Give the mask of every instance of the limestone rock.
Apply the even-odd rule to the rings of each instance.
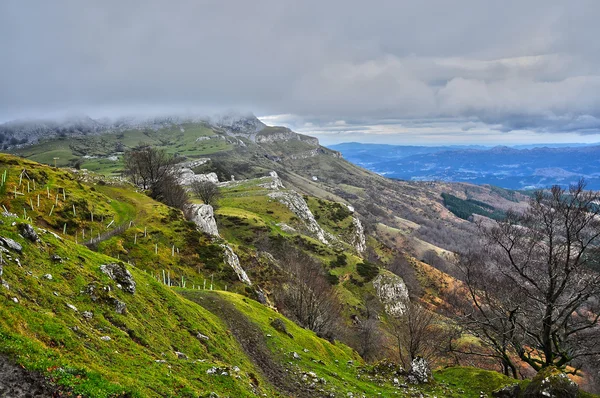
[[[411,367],[407,377],[408,381],[413,384],[417,384],[428,383],[432,378],[432,373],[430,367],[428,363],[425,359],[421,357],[416,357],[411,363]]]
[[[21,235],[32,242],[36,242],[40,239],[38,235],[30,224],[24,223],[18,223],[17,227]]]
[[[9,238],[4,237],[0,237],[0,244],[1,244],[11,249],[20,253],[22,252],[22,246],[18,243],[15,241]]]
[[[190,221],[194,222],[199,230],[210,235],[215,236],[219,236],[219,232],[214,215],[213,206],[206,204],[193,204],[189,206]]]
[[[356,249],[359,253],[363,253],[366,249],[366,239],[363,226],[359,218],[353,215],[352,221],[354,228],[354,235],[352,244]]]
[[[127,269],[123,263],[112,263],[108,264],[104,264],[100,266],[100,271],[108,276],[120,285],[124,291],[129,293],[134,294],[136,290],[136,283],[131,273]]]
[[[291,190],[287,192],[278,191],[267,194],[270,198],[275,199],[287,207],[301,220],[302,220],[308,230],[321,242],[325,244],[330,244],[326,237],[326,233],[317,222],[303,197],[295,191]]]
[[[260,180],[266,180],[266,182],[260,183],[259,186],[265,188],[273,190],[283,189],[284,187],[282,182],[278,175],[276,171],[270,171],[269,176],[263,177],[261,177]]]
[[[127,308],[125,303],[115,298],[112,300],[115,308],[115,312],[119,314],[125,314],[126,312],[126,308]]]
[[[238,257],[233,250],[229,245],[222,244],[221,246],[224,250],[224,254],[225,262],[232,267],[241,281],[249,285],[253,285],[250,280],[246,273],[241,266]]]
[[[390,315],[396,317],[401,315],[405,312],[407,303],[409,302],[408,290],[402,278],[396,275],[388,273],[381,273],[373,281],[373,285],[375,288],[377,295],[385,307],[385,311]]]

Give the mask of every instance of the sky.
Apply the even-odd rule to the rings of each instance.
[[[0,122],[25,118],[46,118],[69,114],[85,114],[95,117],[188,113],[208,114],[232,110],[253,113],[267,124],[285,125],[299,132],[317,136],[325,144],[352,141],[404,144],[517,144],[541,142],[600,142],[600,5],[597,0],[530,0],[526,1],[438,0],[407,1],[303,0],[234,1],[166,0],[89,1],[1,0],[0,5]]]

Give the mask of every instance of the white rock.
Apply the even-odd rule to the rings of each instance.
[[[291,189],[289,192],[281,192],[281,191],[269,193],[268,196],[279,201],[287,207],[301,220],[302,220],[308,230],[321,242],[325,244],[329,244],[325,232],[318,223],[315,218],[304,199],[301,195]]]
[[[202,204],[193,204],[189,206],[189,213],[191,214],[190,221],[194,222],[199,230],[213,236],[219,236],[218,228],[214,217],[214,213],[212,205]]]
[[[103,336],[99,338],[101,339],[99,340],[106,341],[111,341],[111,337],[107,336]]]
[[[48,280],[52,280],[53,278],[51,274],[47,274],[43,275],[43,279],[44,278]]]
[[[397,275],[386,273],[381,273],[373,281],[373,285],[375,288],[377,295],[385,307],[385,311],[392,316],[400,316],[405,312],[407,304],[409,301],[408,290],[403,280]]]
[[[352,244],[356,249],[359,253],[363,253],[366,249],[366,239],[363,226],[359,218],[353,215],[352,221],[354,228],[354,235]]]
[[[75,306],[71,304],[67,304],[67,307],[76,312],[79,310],[75,307]]]
[[[232,267],[241,281],[249,285],[253,285],[250,280],[246,273],[241,266],[238,257],[230,246],[225,244],[220,245],[224,250],[224,254],[225,262]]]
[[[19,302],[19,301],[17,297],[13,297],[12,300],[13,302],[18,304]]]

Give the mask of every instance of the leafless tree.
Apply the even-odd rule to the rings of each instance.
[[[340,315],[340,309],[339,300],[335,292],[325,277],[322,267],[308,255],[292,247],[288,247],[279,261],[286,274],[287,280],[276,296],[277,305],[285,314],[293,319],[302,326],[315,332],[320,336],[332,339],[335,334]]]
[[[600,197],[597,193],[585,190],[585,183],[581,181],[567,190],[556,186],[549,190],[536,192],[527,210],[521,214],[509,212],[506,219],[489,228],[483,228],[484,243],[488,249],[486,255],[476,259],[471,256],[461,256],[459,267],[467,274],[466,283],[473,311],[471,331],[501,339],[494,348],[501,347],[508,343],[513,352],[536,371],[549,366],[562,368],[570,364],[577,366],[583,359],[600,356],[600,274],[592,268],[598,263],[600,236]]]
[[[384,309],[377,298],[373,296],[367,296],[362,300],[365,304],[365,310],[362,319],[357,317],[355,330],[356,336],[356,345],[358,353],[366,360],[375,360],[381,357],[384,353],[382,349],[384,342],[383,333],[381,327],[380,314]]]
[[[409,292],[410,297],[417,300],[421,295],[423,290],[417,277],[414,267],[403,253],[397,253],[388,265],[389,270],[402,278]]]
[[[432,361],[437,355],[444,339],[444,331],[437,322],[434,313],[413,302],[408,302],[404,313],[400,316],[391,318],[389,322],[391,327],[391,331],[395,339],[398,356],[400,361],[405,368],[409,368],[412,361],[419,356]]]
[[[188,199],[188,195],[184,188],[179,184],[175,176],[168,174],[154,184],[151,189],[150,196],[155,199],[161,201],[169,206],[184,210],[187,210]]]
[[[168,154],[165,150],[155,148],[149,145],[141,144],[139,146],[125,153],[124,158],[124,173],[135,185],[139,186],[143,189],[152,189],[152,187],[168,175],[173,175],[175,162],[173,157]]]
[[[214,183],[210,181],[192,181],[191,188],[192,192],[206,204],[210,205],[214,205],[216,201],[220,196],[220,191],[218,186]]]
[[[463,254],[458,268],[462,275],[461,280],[465,283],[457,285],[445,298],[450,313],[464,331],[478,338],[480,344],[472,345],[460,345],[455,342],[452,346],[452,351],[457,354],[479,357],[488,357],[497,360],[501,367],[503,374],[514,378],[518,377],[516,361],[517,355],[514,349],[513,342],[522,337],[518,332],[516,324],[520,303],[520,290],[485,264],[485,246],[477,249]]]

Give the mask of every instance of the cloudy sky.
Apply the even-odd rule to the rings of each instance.
[[[199,0],[55,1],[1,0],[0,9],[0,120],[82,113],[97,116],[190,112],[207,113],[227,110],[252,111],[268,124],[282,124],[319,137],[325,143],[349,141],[435,144],[450,143],[600,142],[600,1],[555,1],[547,0],[491,1],[479,0],[367,1],[343,0],[203,1]]]

